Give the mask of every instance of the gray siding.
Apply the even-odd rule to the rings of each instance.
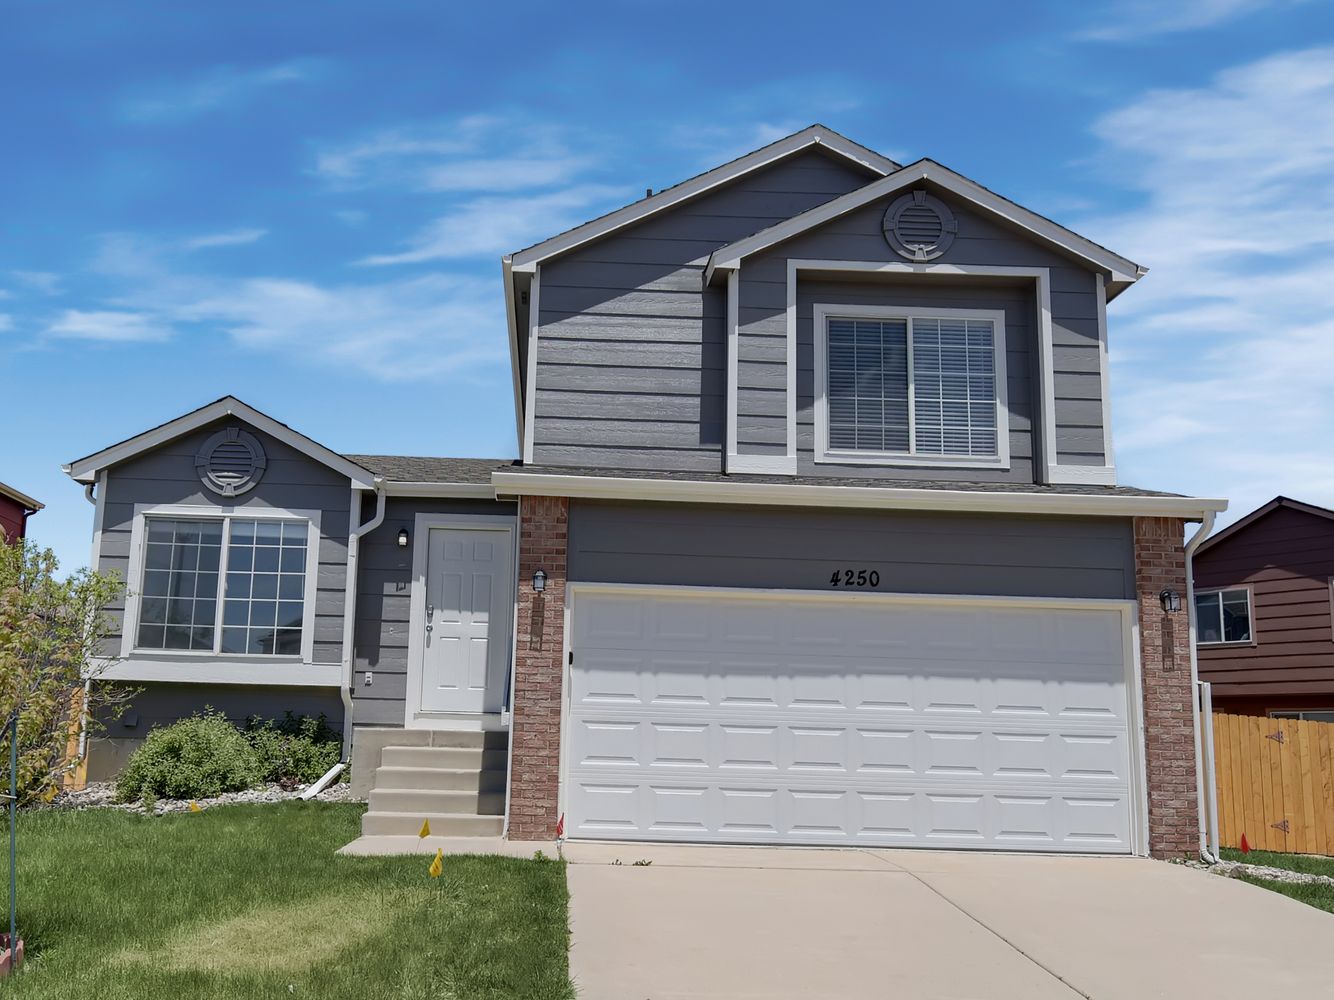
[[[264,508],[321,511],[321,530],[314,626],[314,663],[340,663],[346,575],[347,540],[351,487],[346,477],[254,428],[229,418],[113,467],[108,473],[98,568],[127,577],[135,505],[189,504],[207,507],[232,506],[262,515]],[[269,463],[260,484],[238,498],[223,498],[202,485],[195,467],[195,457],[202,444],[220,427],[238,423],[260,439]],[[123,600],[110,609],[113,622],[114,649],[118,651],[124,608]],[[139,587],[139,580],[126,580],[131,589]]]
[[[726,294],[718,287],[700,291],[703,266],[712,251],[865,184],[871,175],[815,149],[798,155],[634,227],[541,265],[534,461],[541,465],[720,471],[725,437]]]
[[[354,718],[355,725],[398,726],[404,725],[413,547],[400,548],[397,543],[398,532],[404,528],[414,533],[416,513],[516,514],[516,504],[489,501],[392,498],[387,501],[384,523],[360,540],[353,676]],[[372,503],[366,502],[363,522],[373,515]],[[365,684],[366,671],[373,672],[373,683]]]
[[[264,688],[217,685],[153,683],[133,686],[136,690],[120,717],[100,719],[105,728],[92,742],[89,754],[89,779],[95,781],[108,780],[118,773],[129,756],[152,730],[205,711],[221,712],[240,727],[254,717],[281,720],[288,711],[295,716],[325,717],[328,727],[341,732],[343,720],[343,705],[337,691],[305,688],[280,687]]]
[[[1099,342],[1095,274],[1076,261],[1011,230],[943,192],[934,191],[954,211],[960,230],[951,247],[935,263],[1050,268],[1054,359],[1054,384],[1057,458],[1063,464],[1100,466],[1104,463]],[[882,230],[884,211],[897,195],[882,199],[746,261],[740,271],[738,425],[742,453],[765,454],[782,453],[786,441],[778,419],[784,411],[787,261],[795,259],[903,262],[885,241]],[[1032,425],[1039,403],[1036,301],[1032,280],[1017,286],[985,278],[961,279],[944,284],[882,279],[837,283],[843,301],[885,305],[930,305],[961,308],[1004,307],[1007,317],[1012,463],[1011,472],[968,470],[891,470],[893,478],[954,478],[971,481],[1034,481]],[[833,285],[808,271],[798,282],[798,473],[805,475],[884,477],[884,468],[813,464],[813,343],[810,306]]]
[[[580,501],[570,503],[568,571],[570,581],[826,590],[834,570],[873,569],[880,573],[882,592],[1124,599],[1134,597],[1134,569],[1131,522],[1124,519],[977,515],[615,503]]]

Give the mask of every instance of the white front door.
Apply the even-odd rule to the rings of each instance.
[[[500,711],[509,642],[511,609],[513,603],[511,533],[507,528],[430,527],[428,542],[419,701],[421,713],[479,713]]]
[[[635,840],[897,846],[1115,853],[1132,851],[1136,810],[1133,773],[1135,729],[1129,694],[1128,603],[811,595],[687,590],[576,587],[572,604],[572,653],[566,803],[571,837]]]

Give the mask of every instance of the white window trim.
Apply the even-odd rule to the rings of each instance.
[[[1246,592],[1250,635],[1247,640],[1215,641],[1206,641],[1198,637],[1198,626],[1197,630],[1197,646],[1203,648],[1252,647],[1257,646],[1257,633],[1254,594],[1251,585],[1231,586],[1197,589],[1193,596],[1197,602],[1200,597],[1237,591]],[[1191,607],[1190,614],[1197,616],[1197,608]]]
[[[815,439],[814,462],[822,464],[852,464],[902,467],[977,468],[1008,470],[1010,466],[1005,317],[1003,310],[987,310],[886,306],[843,305],[835,303],[816,303],[812,305],[815,358]],[[993,326],[993,338],[997,456],[981,457],[891,452],[847,451],[829,448],[828,379],[828,320],[833,317],[860,319],[904,319],[910,324],[908,340],[908,412],[911,442],[915,422],[912,362],[911,322],[915,319],[967,319],[989,321]]]
[[[131,534],[127,586],[121,641],[121,660],[102,675],[106,679],[222,682],[227,683],[337,685],[340,665],[313,663],[315,615],[318,580],[321,511],[317,510],[288,510],[248,505],[135,504]],[[139,625],[140,598],[146,554],[146,520],[150,517],[227,520],[231,518],[298,521],[309,524],[303,603],[302,648],[300,654],[237,654],[220,652],[221,625],[215,627],[215,649],[211,651],[137,649],[136,644]],[[220,565],[217,613],[221,621],[226,570],[225,561]],[[225,537],[221,557],[226,558],[227,546]]]

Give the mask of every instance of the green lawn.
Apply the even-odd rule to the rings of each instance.
[[[487,857],[447,858],[442,878],[427,877],[428,858],[345,858],[332,852],[357,835],[361,805],[294,803],[222,807],[150,819],[110,810],[26,812],[19,819],[19,926],[30,955],[24,973],[0,985],[4,999],[95,997],[101,1000],[167,1000],[278,997],[432,1000],[511,998],[567,1000],[575,995],[568,977],[568,899],[563,862]],[[7,861],[0,857],[0,900],[8,880]]]
[[[1319,856],[1258,851],[1252,851],[1246,854],[1234,849],[1223,849],[1219,852],[1225,860],[1275,867],[1293,871],[1334,877],[1334,858]],[[1334,886],[1317,884],[1290,884],[1242,875],[1244,881],[1287,895],[1309,905],[1334,913]]]

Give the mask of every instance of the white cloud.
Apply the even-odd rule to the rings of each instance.
[[[601,185],[586,184],[555,192],[517,197],[481,197],[465,202],[428,224],[409,241],[407,248],[397,253],[379,254],[366,257],[360,263],[379,266],[483,256],[496,256],[519,249],[594,217],[629,200],[633,195],[628,190]]]
[[[171,328],[152,315],[144,313],[100,310],[94,311],[71,309],[65,311],[47,327],[46,334],[50,337],[118,343],[148,342],[167,340],[171,334]]]
[[[1081,32],[1079,38],[1102,41],[1136,41],[1174,33],[1210,28],[1266,9],[1291,6],[1306,0],[1121,0],[1113,5],[1107,20]]]
[[[1076,228],[1153,269],[1150,274],[1111,306],[1116,428],[1123,478],[1145,485],[1232,497],[1236,516],[1278,493],[1334,504],[1334,184],[1334,47],[1280,54],[1223,72],[1204,88],[1152,91],[1098,121],[1094,131],[1103,143],[1102,164],[1139,192],[1143,203],[1120,215],[1085,220]]]
[[[244,228],[203,235],[186,240],[183,245],[186,250],[191,250],[220,247],[227,247],[251,244],[265,237],[268,231],[261,228]]]
[[[15,281],[31,290],[44,295],[54,296],[62,293],[61,276],[56,273],[32,270],[12,270],[8,273]]]
[[[14,328],[14,320],[12,315],[0,313],[0,333],[7,332]]]
[[[264,67],[244,69],[231,66],[222,66],[210,70],[189,81],[173,81],[154,86],[153,93],[127,98],[121,102],[121,113],[125,118],[146,123],[180,121],[250,100],[273,88],[311,80],[323,70],[323,62],[312,59],[296,59]]]

